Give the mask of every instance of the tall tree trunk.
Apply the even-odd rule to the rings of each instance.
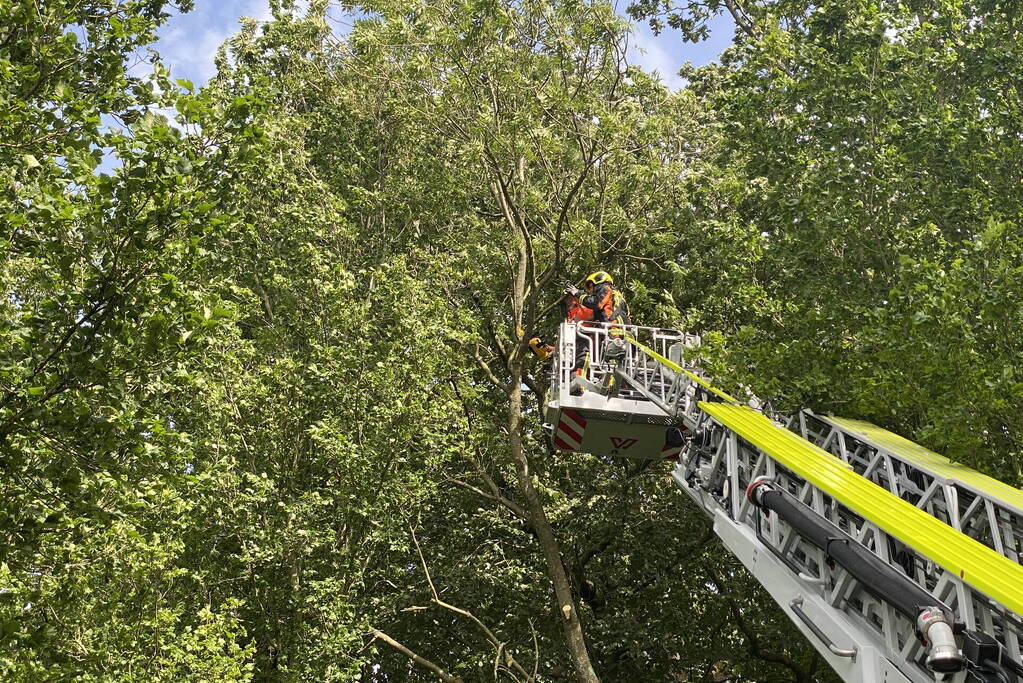
[[[523,446],[521,433],[522,425],[522,365],[521,354],[515,353],[512,362],[512,375],[508,419],[511,455],[515,464],[519,491],[526,503],[532,525],[538,536],[547,565],[548,574],[554,585],[556,599],[570,657],[580,680],[589,683],[598,683],[599,679],[590,661],[582,627],[574,601],[570,584],[560,553],[558,544],[539,495],[533,484],[528,461]]]

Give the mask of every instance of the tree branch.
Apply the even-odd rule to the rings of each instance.
[[[498,379],[489,366],[489,365],[482,357],[479,351],[479,345],[474,345],[473,352],[472,352],[477,364],[483,371],[487,378],[494,386],[498,388],[506,395],[510,392],[510,388],[509,384]]]
[[[527,512],[522,508],[512,501],[502,496],[498,493],[490,494],[472,485],[458,479],[449,478],[445,480],[470,491],[471,491],[484,498],[498,502],[524,521],[531,521]]]
[[[414,531],[414,527],[409,525],[410,533],[418,555],[432,595],[432,602],[442,608],[463,616],[469,619],[481,630],[488,641],[496,650],[498,659],[504,654],[504,665],[514,669],[528,681],[532,681],[532,676],[524,670],[507,649],[506,644],[502,641],[478,618],[470,611],[460,608],[440,599],[438,592],[430,574],[423,552]],[[495,669],[497,666],[497,661],[495,661]]]
[[[726,8],[731,15],[736,25],[753,39],[759,39],[759,37],[754,29],[752,24],[745,12],[738,4],[735,0],[724,0],[724,4]]]
[[[374,639],[380,640],[395,650],[404,655],[417,664],[433,672],[442,680],[451,683],[462,683],[462,678],[447,673],[443,668],[419,655],[385,633],[372,627],[368,633],[372,634]]]
[[[713,570],[708,567],[708,576],[714,584],[718,591],[727,602],[734,626],[741,632],[745,639],[750,655],[759,660],[778,664],[792,671],[798,681],[807,680],[807,672],[796,661],[784,654],[767,650],[762,646],[759,637],[749,626],[743,616],[737,600],[729,595],[729,591]]]

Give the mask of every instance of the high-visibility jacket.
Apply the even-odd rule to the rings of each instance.
[[[593,310],[584,306],[575,298],[571,298],[566,302],[565,309],[565,318],[566,322],[575,323],[584,322],[593,320],[594,314]]]
[[[617,323],[630,326],[631,321],[624,295],[607,282],[594,286],[592,292],[582,298],[581,305],[593,311],[593,320],[597,322]]]
[[[592,320],[594,315],[594,311],[581,305],[578,299],[573,297],[568,297],[562,304],[566,322],[575,323],[586,322]],[[533,337],[528,342],[531,350],[539,359],[545,360],[554,352],[554,346],[547,343],[543,337]]]

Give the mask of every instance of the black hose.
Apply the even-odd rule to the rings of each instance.
[[[891,605],[914,623],[924,608],[935,605],[951,618],[951,610],[911,579],[879,558],[874,553],[827,520],[822,518],[781,490],[769,485],[763,484],[750,486],[749,495],[754,504],[777,513],[779,517],[791,526],[807,541],[817,547],[859,581],[863,589],[882,601]]]
[[[1008,674],[1002,666],[1007,662],[1003,661],[1001,664],[989,659],[982,662],[982,667],[998,676],[1000,680],[1005,683],[1013,683]]]
[[[1014,660],[1003,657],[1001,663],[1003,667],[1008,669],[1020,679],[1023,680],[1023,665]]]

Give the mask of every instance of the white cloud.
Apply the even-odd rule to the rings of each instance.
[[[273,17],[268,0],[251,0],[246,4],[246,9],[241,12],[239,16],[247,16],[255,19],[261,22],[270,21]],[[308,3],[299,3],[306,5]]]
[[[273,17],[268,0],[249,0],[232,7],[228,4],[200,3],[192,13],[172,15],[164,29],[156,48],[176,78],[190,78],[197,86],[208,81],[217,72],[214,62],[218,49],[238,30],[241,17],[249,17],[260,22],[270,21]]]
[[[676,91],[684,87],[685,81],[677,73],[681,65],[670,49],[679,40],[667,33],[663,33],[659,36],[654,36],[645,25],[634,26],[628,53],[628,59],[631,64],[637,65],[646,71],[656,73],[670,90]]]
[[[199,31],[188,31],[182,28],[173,28],[163,35],[156,46],[164,63],[168,67],[175,78],[190,78],[197,86],[208,81],[215,72],[214,60],[218,49],[233,32],[233,28],[209,26]]]
[[[198,81],[205,82],[214,75],[216,70],[214,62],[218,50],[234,31],[228,30],[207,29],[193,47],[177,52],[176,57],[179,63],[187,64],[190,70],[198,75]],[[191,40],[188,45],[192,45]]]

